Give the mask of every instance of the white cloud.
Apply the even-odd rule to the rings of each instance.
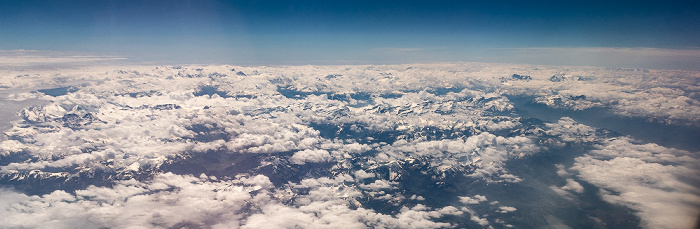
[[[462,207],[461,210],[470,214],[470,220],[477,223],[478,224],[485,227],[488,226],[489,228],[493,228],[490,226],[490,222],[485,218],[483,218],[479,217],[475,211],[466,207]]]
[[[700,71],[622,69],[599,68],[585,67],[550,67],[542,69],[534,67],[517,68],[503,66],[503,69],[493,69],[489,74],[504,75],[503,79],[511,78],[506,74],[517,74],[531,75],[532,79],[528,81],[499,81],[491,83],[506,90],[505,94],[534,96],[534,101],[558,109],[582,110],[590,108],[609,108],[616,113],[623,116],[640,117],[666,124],[689,125],[700,126],[700,110],[697,98],[690,96],[698,90],[693,79],[700,76]],[[569,81],[552,81],[552,77],[561,75],[578,79]]]
[[[140,227],[166,228],[182,224],[197,226],[210,225],[219,223],[237,226],[246,202],[254,201],[255,197],[250,193],[261,189],[254,186],[248,186],[239,181],[213,182],[189,176],[180,176],[172,174],[160,174],[151,181],[143,183],[132,180],[120,181],[112,188],[92,186],[86,189],[77,191],[73,194],[58,190],[44,196],[29,196],[6,190],[1,191],[5,197],[0,204],[0,215],[4,216],[0,220],[4,226],[13,227],[54,228],[85,227],[112,227],[117,228]],[[262,186],[269,186],[266,178],[259,181]]]
[[[130,174],[152,172],[153,179],[130,180],[127,176],[115,176],[113,188],[92,186],[73,192],[56,191],[48,195],[30,196],[7,190],[0,205],[10,227],[31,227],[73,225],[88,227],[262,227],[362,227],[427,228],[456,226],[439,221],[442,216],[469,213],[472,221],[484,226],[489,226],[488,215],[467,208],[412,206],[423,197],[398,192],[403,173],[410,166],[425,166],[424,174],[435,182],[450,182],[450,176],[466,176],[491,182],[519,182],[521,178],[509,172],[506,165],[541,151],[541,136],[554,136],[561,142],[594,146],[596,150],[577,158],[571,169],[559,164],[556,172],[567,182],[551,187],[555,192],[570,196],[584,191],[581,181],[601,187],[603,199],[635,209],[650,226],[663,225],[670,218],[677,225],[695,214],[690,206],[697,203],[698,190],[678,177],[696,175],[697,158],[690,153],[651,144],[639,144],[628,138],[602,139],[594,128],[563,118],[542,128],[525,129],[506,95],[532,95],[540,102],[566,109],[610,108],[622,115],[660,119],[670,123],[700,123],[697,100],[693,96],[697,72],[648,70],[631,71],[582,67],[560,67],[459,63],[380,66],[289,66],[267,67],[212,66],[202,67],[125,67],[116,70],[102,67],[56,71],[44,69],[34,72],[0,69],[0,89],[47,88],[74,84],[78,91],[55,97],[13,92],[9,99],[20,100],[39,98],[47,103],[22,111],[27,122],[16,123],[6,134],[12,139],[0,142],[0,156],[27,155],[33,159],[0,165],[2,176],[11,177],[29,174],[78,179],[77,173],[98,170]],[[276,187],[264,175],[236,178],[159,174],[159,165],[174,160],[184,160],[212,151],[274,158],[297,164],[329,162],[332,177],[314,177]],[[363,198],[396,207],[396,213],[381,214],[363,206]],[[461,204],[479,204],[487,201],[486,196],[459,196]],[[533,75],[530,81],[506,80],[514,73]],[[221,91],[210,95],[194,96],[205,85]],[[555,74],[564,74],[567,80],[556,82],[548,80]],[[298,91],[298,96],[280,93],[278,87]],[[498,212],[514,212],[515,208],[500,205]],[[491,215],[499,202],[493,202],[488,211]]]
[[[514,207],[506,206],[499,206],[499,211],[497,212],[502,213],[507,213],[512,212],[518,210]]]
[[[314,163],[325,162],[330,161],[331,157],[328,151],[324,150],[320,149],[322,150],[305,150],[296,152],[291,158],[290,161],[293,163],[297,164]]]
[[[689,156],[689,152],[666,148],[653,144],[633,144],[628,138],[610,139],[590,154],[575,158],[575,164],[570,169],[577,171],[580,178],[601,188],[601,196],[607,201],[629,207],[637,211],[645,226],[649,228],[692,228],[696,222],[696,217],[700,212],[697,207],[700,203],[700,189],[691,184],[686,183],[685,177],[691,177],[700,172],[696,167],[699,161],[695,158]],[[579,189],[574,185],[566,184],[575,191]]]
[[[257,68],[235,67],[247,76],[228,73],[230,66],[215,66],[198,69],[185,67],[129,68],[122,70],[108,70],[97,68],[84,72],[70,73],[90,82],[77,87],[78,91],[55,97],[46,97],[48,104],[25,110],[24,117],[33,123],[15,126],[8,134],[19,140],[2,142],[2,154],[9,155],[24,151],[38,160],[12,163],[1,167],[3,174],[11,176],[28,172],[67,177],[74,176],[77,171],[93,170],[114,171],[118,173],[139,173],[144,168],[156,169],[171,158],[185,158],[210,151],[269,154],[294,151],[289,161],[296,164],[328,162],[345,159],[356,157],[374,160],[373,156],[363,154],[372,150],[385,150],[403,160],[394,147],[411,149],[412,156],[430,156],[431,167],[440,172],[479,164],[479,173],[515,179],[501,173],[504,160],[534,152],[536,148],[529,139],[521,137],[504,137],[478,132],[472,137],[441,141],[427,141],[421,136],[432,128],[468,132],[487,124],[496,129],[513,128],[515,119],[501,117],[496,120],[480,115],[487,110],[507,110],[513,107],[499,94],[462,89],[441,96],[428,92],[421,87],[453,87],[448,83],[435,81],[425,77],[421,71],[401,73],[392,67],[377,71],[355,66],[345,70],[335,67],[299,67]],[[431,222],[442,215],[462,214],[457,209],[448,207],[432,210],[424,206],[402,209],[397,215],[382,215],[360,207],[354,210],[337,206],[362,205],[354,199],[362,195],[398,204],[404,197],[387,194],[396,187],[398,182],[379,179],[346,187],[340,184],[354,180],[349,176],[339,180],[305,179],[298,185],[310,188],[308,194],[297,196],[294,202],[305,206],[282,205],[269,195],[246,196],[261,210],[248,218],[244,215],[231,216],[232,221],[212,222],[185,222],[193,225],[252,226],[262,223],[276,224],[268,219],[277,213],[291,216],[278,218],[282,224],[288,219],[300,219],[300,225],[361,225],[385,227],[442,227],[450,224]],[[393,131],[398,125],[405,125],[406,142],[378,145],[322,138],[320,131],[310,127],[310,123],[320,123],[347,127],[355,133]],[[151,197],[137,194],[153,189],[171,187],[166,184],[116,180],[120,184],[126,182],[133,185],[115,186],[117,190],[88,188],[69,195],[82,195],[105,202],[126,202]],[[281,75],[293,76],[293,87],[305,93],[318,92],[344,94],[359,92],[356,86],[373,95],[372,99],[392,112],[383,112],[356,99],[334,100],[324,95],[308,95],[303,98],[286,98],[277,92],[277,85],[271,83]],[[8,78],[13,88],[48,84],[61,78],[50,73]],[[215,85],[229,96],[240,94],[247,96],[243,98],[226,98],[216,95],[193,96],[201,85]],[[76,127],[65,126],[64,115],[80,117],[87,114],[94,115],[95,121]],[[353,174],[360,180],[374,177],[373,171],[363,169]],[[386,91],[399,91],[403,96],[399,98],[373,97]],[[339,72],[353,77],[317,78],[308,75],[326,76],[329,72]],[[452,165],[448,158],[456,158],[466,156],[475,160]],[[135,222],[125,221],[125,225],[143,225],[150,219],[134,217]],[[238,189],[238,185],[248,184],[241,178],[228,188]],[[449,115],[449,111],[470,114],[464,117]],[[106,219],[95,226],[108,225],[115,219]],[[156,222],[163,227],[173,226],[173,222]],[[180,213],[158,212],[163,217]],[[74,219],[65,217],[58,220],[67,223]],[[485,104],[475,102],[483,99],[491,100]],[[272,189],[271,183],[258,188]],[[155,204],[146,199],[143,206]],[[369,77],[385,77],[378,81]],[[388,162],[379,160],[375,165]],[[419,89],[415,92],[400,92]]]
[[[556,186],[549,186],[549,188],[557,194],[566,199],[572,201],[576,199],[576,197],[569,191],[568,191]]]
[[[579,183],[572,179],[566,179],[567,182],[566,185],[561,187],[561,189],[566,190],[572,191],[578,193],[583,193],[584,189],[582,185],[579,184]]]
[[[395,186],[399,183],[395,182],[388,182],[384,180],[375,180],[374,182],[366,185],[360,185],[361,188],[366,189],[377,191],[384,189],[390,189],[395,188]]]
[[[501,122],[489,122],[486,127],[488,130],[495,131],[506,129],[510,129],[516,126],[516,123],[513,122],[509,120]]]
[[[348,207],[348,198],[358,198],[357,193],[351,189],[345,189],[346,193],[337,191],[343,181],[322,181],[305,196],[308,200],[297,205],[284,205],[277,201],[270,192],[274,187],[266,176],[243,177],[228,181],[216,181],[204,176],[197,178],[190,176],[181,176],[168,173],[156,176],[152,181],[140,182],[133,180],[120,181],[113,188],[92,186],[86,189],[76,191],[74,195],[60,190],[43,196],[29,196],[7,190],[1,190],[4,197],[0,202],[0,221],[4,226],[41,228],[98,227],[132,228],[136,227],[165,228],[186,225],[195,227],[234,228],[286,228],[293,226],[312,228],[326,227],[357,228],[373,227],[406,228],[433,228],[450,227],[449,223],[438,223],[430,220],[446,215],[461,215],[462,211],[450,206],[433,210],[420,204],[412,208],[404,207],[394,216],[380,214],[364,208],[352,209]]]
[[[487,198],[484,196],[480,195],[476,195],[472,197],[466,196],[460,196],[459,198],[460,202],[464,203],[465,204],[480,204],[478,203],[487,201]]]
[[[354,174],[356,178],[356,179],[361,180],[369,178],[374,178],[375,176],[375,174],[371,173],[367,173],[366,171],[362,170],[356,170]]]
[[[557,167],[557,171],[556,173],[560,176],[564,177],[569,175],[569,172],[567,171],[565,166],[561,164],[555,164],[556,169]]]

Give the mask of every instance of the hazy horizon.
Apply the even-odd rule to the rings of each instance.
[[[700,23],[699,4],[691,2],[588,1],[584,2],[536,1],[500,1],[487,3],[476,1],[453,2],[413,1],[298,1],[288,2],[266,1],[3,1],[0,5],[0,30],[5,34],[0,43],[0,50],[40,50],[62,52],[77,52],[97,56],[115,56],[139,63],[271,65],[336,64],[391,64],[429,62],[486,62],[643,68],[686,69],[699,70],[700,54],[700,32],[696,28]]]

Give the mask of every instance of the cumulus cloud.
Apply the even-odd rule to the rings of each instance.
[[[367,173],[366,171],[362,170],[358,170],[354,172],[356,179],[360,180],[370,178],[374,178],[375,176],[375,174],[371,173]]]
[[[596,135],[596,129],[566,118],[542,125],[517,117],[518,112],[508,96],[531,96],[536,102],[563,109],[609,108],[621,115],[660,119],[670,123],[698,123],[697,100],[693,94],[695,72],[507,65],[489,64],[438,64],[375,66],[280,66],[276,67],[202,66],[127,66],[116,69],[99,67],[61,71],[43,69],[32,72],[9,70],[0,75],[0,88],[14,91],[5,98],[18,103],[38,99],[43,103],[23,109],[0,148],[0,178],[18,187],[50,179],[87,183],[99,173],[110,179],[94,186],[81,186],[72,191],[49,185],[37,196],[3,189],[2,223],[11,227],[73,226],[92,227],[211,227],[215,228],[336,227],[432,228],[457,226],[443,220],[467,212],[474,223],[487,227],[491,221],[508,226],[494,212],[519,214],[514,207],[503,206],[480,195],[455,197],[463,207],[415,204],[432,197],[401,188],[418,180],[442,190],[461,179],[495,185],[499,182],[520,182],[524,179],[509,171],[509,163],[516,163],[549,147],[559,147],[551,141],[595,149],[577,157],[573,166],[560,164],[555,168],[561,177],[551,190],[570,197],[584,192],[583,182],[601,187],[603,199],[635,209],[652,228],[666,223],[661,216],[683,221],[695,214],[689,206],[697,203],[697,190],[680,178],[695,175],[697,158],[691,153],[651,144],[641,144],[629,138],[606,139]],[[76,90],[46,96],[26,88],[58,88],[70,86]],[[169,174],[167,165],[189,163],[182,175]],[[531,75],[528,81],[511,78],[514,73]]]
[[[697,166],[698,158],[690,152],[661,146],[653,143],[644,144],[629,137],[604,138],[595,134],[596,130],[588,126],[577,123],[569,118],[562,118],[555,123],[545,124],[549,129],[546,133],[557,136],[564,142],[591,144],[594,149],[587,153],[576,158],[573,166],[567,169],[564,165],[556,164],[557,174],[565,179],[565,184],[560,186],[550,186],[551,190],[569,200],[577,199],[575,194],[580,194],[585,191],[584,187],[571,176],[578,176],[579,179],[602,188],[600,195],[604,200],[634,209],[643,221],[644,227],[653,228],[691,228],[695,223],[695,219],[700,212],[696,207],[700,198],[700,190],[693,185],[695,175],[700,173]]]
[[[77,191],[73,194],[59,190],[42,196],[29,196],[9,190],[2,191],[4,197],[0,204],[0,222],[9,227],[58,228],[75,227],[105,227],[128,228],[134,227],[167,228],[182,226],[192,227],[234,228],[343,227],[357,228],[374,227],[403,228],[431,228],[450,227],[449,223],[438,223],[431,220],[447,215],[461,215],[462,211],[450,206],[437,209],[432,209],[423,205],[418,205],[412,208],[404,207],[394,216],[377,213],[371,210],[362,208],[352,209],[348,207],[348,197],[356,198],[358,193],[350,189],[340,193],[336,188],[339,183],[332,181],[319,181],[305,197],[309,202],[292,205],[285,205],[278,201],[271,192],[274,187],[266,176],[242,177],[227,181],[218,181],[204,175],[198,178],[193,176],[181,176],[168,173],[156,176],[153,180],[144,182],[129,180],[119,182],[113,187],[92,187]]]
[[[560,176],[564,177],[569,175],[569,172],[567,171],[565,166],[561,164],[555,164],[556,169],[557,167],[557,171],[556,173]]]
[[[546,70],[532,68],[523,70],[516,70],[522,74],[532,74],[532,80],[515,82],[507,81],[501,83],[501,87],[507,88],[509,94],[516,96],[527,96],[534,97],[532,101],[558,109],[581,110],[592,108],[606,108],[621,116],[639,117],[665,124],[687,125],[700,126],[700,119],[698,119],[698,98],[688,96],[695,94],[697,90],[694,80],[700,72],[696,71],[662,70],[572,67],[563,69],[557,68]],[[566,81],[560,80],[556,77],[565,77],[576,78],[576,80]],[[500,70],[491,74],[508,74]]]
[[[575,194],[580,194],[584,192],[584,188],[581,184],[574,180],[570,178],[566,179],[566,184],[560,187],[554,186],[550,186],[550,189],[562,197],[568,200],[575,200],[576,198]]]
[[[344,142],[339,139],[324,139],[319,131],[309,126],[315,123],[323,123],[319,117],[331,122],[364,123],[371,130],[388,130],[393,127],[369,116],[338,116],[358,101],[339,101],[316,95],[310,95],[303,100],[283,97],[269,81],[272,77],[242,68],[237,72],[248,72],[229,77],[220,70],[173,67],[159,67],[152,69],[106,71],[97,82],[77,87],[77,91],[49,98],[49,104],[26,109],[22,114],[24,122],[6,133],[14,139],[2,143],[3,155],[28,154],[38,160],[9,163],[2,166],[3,174],[22,183],[28,174],[41,173],[51,176],[82,179],[78,173],[97,170],[129,176],[115,176],[116,187],[130,190],[124,198],[105,200],[126,202],[151,196],[137,194],[154,189],[149,180],[130,180],[131,174],[155,172],[155,180],[161,179],[157,172],[162,164],[193,157],[213,151],[237,154],[274,154],[294,151],[288,161],[294,164],[330,162],[336,157],[343,158],[364,153],[376,146],[355,142]],[[307,195],[296,195],[294,202],[297,206],[262,201],[272,197],[257,189],[255,195],[243,195],[260,210],[243,221],[238,220],[247,215],[231,216],[232,221],[218,222],[159,222],[149,224],[153,227],[171,227],[181,225],[193,225],[254,227],[262,222],[269,226],[275,226],[270,214],[286,214],[289,218],[279,217],[280,223],[287,223],[284,219],[301,219],[299,226],[376,224],[385,227],[437,227],[450,225],[431,221],[443,215],[462,214],[453,208],[430,209],[423,206],[402,209],[397,215],[380,215],[368,209],[339,209],[338,206],[362,206],[355,198],[364,192],[376,196],[377,200],[402,201],[384,192],[395,188],[397,182],[378,179],[339,191],[342,182],[352,182],[352,177],[343,178],[341,183],[322,179],[306,179],[299,184],[311,189]],[[94,191],[105,193],[116,192],[110,188],[90,188],[66,194],[78,199],[82,194],[92,199],[100,199],[102,194],[87,194]],[[199,93],[200,85],[218,85],[215,90],[226,90],[228,93]],[[226,187],[239,190],[238,184],[247,185],[244,177],[234,181],[224,179],[220,182],[239,182]],[[361,170],[355,174],[360,179],[374,178],[374,174]],[[147,217],[136,223],[125,222],[125,225],[148,225]],[[105,219],[105,222],[95,222],[95,226],[108,225],[117,219]],[[174,214],[158,213],[163,217],[181,218]],[[177,203],[178,197],[170,197],[171,191],[164,197]],[[259,186],[266,190],[272,188],[270,183]],[[286,201],[289,195],[276,196]],[[143,206],[158,204],[147,201]],[[216,183],[213,178],[204,184]],[[70,222],[69,217],[59,221]],[[239,202],[237,207],[247,206]],[[391,123],[401,119],[393,118]],[[242,97],[232,97],[242,93]]]
[[[476,211],[466,207],[462,207],[461,210],[470,214],[470,220],[480,225],[485,227],[489,226],[489,228],[491,228],[490,223],[488,220],[488,219],[480,217],[479,216]]]
[[[464,203],[465,204],[477,204],[481,202],[487,201],[487,198],[484,196],[480,195],[476,195],[472,197],[467,196],[463,196],[459,197],[460,202]]]
[[[399,183],[395,182],[389,182],[382,180],[377,180],[372,183],[365,185],[360,185],[360,187],[364,189],[368,189],[372,190],[377,191],[384,189],[396,188],[395,187],[395,185]]]
[[[512,212],[518,210],[514,207],[506,206],[501,206],[500,205],[498,213],[499,212],[500,213],[507,213]]]
[[[607,201],[635,209],[647,228],[692,228],[696,222],[695,219],[700,212],[697,207],[700,202],[700,190],[688,182],[687,178],[692,177],[699,173],[697,167],[698,159],[690,156],[690,152],[667,148],[653,144],[637,144],[626,138],[618,138],[609,140],[588,154],[575,159],[575,164],[570,169],[577,171],[580,178],[601,188],[601,196]],[[563,186],[573,191],[580,190],[573,182]]]
[[[299,151],[295,153],[294,154],[291,158],[292,163],[299,164],[312,163],[325,162],[329,161],[331,157],[328,151],[324,150],[302,150],[304,151]]]
[[[572,179],[568,179],[565,181],[567,181],[566,185],[561,187],[562,189],[572,191],[578,193],[583,193],[584,189],[580,184]]]
[[[262,187],[271,187],[266,177],[253,178],[253,180],[233,180],[225,182],[215,182],[191,176],[181,176],[167,173],[156,176],[152,181],[144,182],[129,180],[118,182],[113,188],[92,186],[86,189],[77,191],[73,194],[58,190],[44,196],[30,196],[3,189],[3,200],[0,204],[3,225],[10,227],[52,228],[85,227],[113,227],[117,228],[140,227],[165,228],[186,225],[197,227],[206,225],[227,224],[237,227],[247,201],[257,201],[256,192],[263,191]]]

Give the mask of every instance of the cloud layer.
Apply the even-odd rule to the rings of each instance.
[[[523,117],[510,98],[530,98],[531,103],[566,110],[607,109],[621,116],[641,117],[659,123],[699,126],[697,72],[455,63],[417,65],[365,66],[285,66],[269,67],[209,66],[131,66],[116,68],[95,67],[71,70],[7,70],[0,76],[4,99],[19,103],[36,100],[42,103],[22,108],[0,147],[0,180],[4,186],[0,208],[1,224],[16,227],[68,226],[99,227],[202,227],[245,228],[328,227],[433,228],[457,226],[509,227],[518,223],[512,215],[527,214],[523,204],[466,186],[523,187],[530,183],[516,165],[544,152],[561,151],[566,154],[567,147],[583,149],[581,154],[571,153],[570,163],[559,162],[547,190],[575,202],[596,186],[602,200],[634,209],[646,227],[692,227],[700,194],[692,184],[698,159],[692,152],[646,143],[577,122],[567,116],[552,122]]]

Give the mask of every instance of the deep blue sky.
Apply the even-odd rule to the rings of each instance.
[[[0,1],[0,50],[26,49],[31,50],[73,51],[99,55],[123,56],[135,61],[147,61],[181,63],[270,64],[398,63],[424,61],[485,61],[551,64],[576,64],[576,56],[586,48],[597,47],[673,49],[697,51],[700,46],[700,4],[691,2],[599,1],[362,1],[123,1],[22,1]],[[520,48],[577,48],[557,55],[574,55],[568,62],[556,63],[563,58],[543,58],[558,54],[548,49],[528,49],[525,55]],[[596,59],[596,55],[605,55],[613,60],[615,54],[603,52],[587,58]],[[691,52],[691,62],[685,64],[697,65],[698,58]],[[654,58],[637,62],[655,62]]]

